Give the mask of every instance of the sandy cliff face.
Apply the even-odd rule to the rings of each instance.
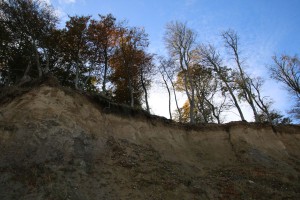
[[[127,116],[111,113],[110,106],[104,107],[98,106],[86,96],[57,87],[41,85],[7,103],[3,103],[0,108],[0,199],[280,199],[285,198],[300,199],[300,126],[273,127],[269,125],[263,125],[243,123],[232,123],[224,125],[205,125],[197,127],[190,127],[166,122],[157,118],[138,116]]]

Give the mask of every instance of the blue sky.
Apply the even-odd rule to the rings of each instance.
[[[63,0],[45,0],[52,4],[61,18],[62,23],[67,19],[67,15],[91,15],[96,18],[98,14],[106,14],[111,13],[119,20],[128,20],[128,25],[133,26],[144,27],[149,36],[150,44],[149,49],[152,53],[161,54],[165,54],[163,39],[164,28],[167,22],[178,20],[185,22],[198,33],[198,40],[201,44],[209,42],[217,46],[221,46],[220,32],[230,28],[235,30],[239,34],[241,43],[242,56],[247,59],[247,70],[251,73],[258,75],[263,76],[267,79],[264,90],[265,94],[272,97],[275,102],[274,106],[283,113],[290,107],[290,96],[283,90],[282,86],[269,79],[267,73],[266,66],[272,63],[271,55],[285,53],[292,55],[300,55],[300,0],[150,0]],[[151,97],[154,114],[167,115],[167,102],[163,105],[160,100],[164,95],[164,91],[156,92],[151,95]],[[155,106],[158,104],[166,108],[165,110]]]

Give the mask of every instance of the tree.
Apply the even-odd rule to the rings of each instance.
[[[193,60],[193,54],[194,48],[196,41],[196,33],[191,29],[187,27],[185,23],[177,22],[172,22],[166,25],[166,30],[164,39],[168,50],[171,57],[175,59],[184,75],[184,80],[185,90],[190,106],[190,123],[195,123],[194,113],[193,111],[195,107],[195,94],[194,87],[189,68],[191,67]],[[188,90],[188,86],[189,84],[192,90]]]
[[[41,77],[45,73],[49,71],[49,65],[46,65],[43,69],[41,63],[48,59],[47,50],[49,47],[46,42],[55,28],[57,21],[52,8],[48,5],[38,0],[25,1],[21,0],[8,0],[0,2],[0,20],[1,26],[3,29],[4,37],[1,37],[1,43],[6,51],[5,55],[1,51],[3,58],[7,64],[6,72],[10,80],[15,83],[30,76],[28,75]],[[33,71],[32,65],[35,65],[37,71]]]
[[[288,124],[292,121],[288,118],[283,118],[285,117],[275,110],[271,109],[273,102],[269,97],[262,96],[261,93],[261,88],[264,83],[264,81],[261,77],[257,77],[257,78],[250,79],[251,83],[251,86],[254,90],[255,96],[254,100],[259,109],[257,122],[268,122],[274,124]]]
[[[114,92],[114,97],[117,102],[122,103],[128,104],[132,107],[140,107],[143,93],[143,88],[141,82],[140,74],[141,72],[140,67],[147,66],[145,61],[148,57],[145,51],[145,49],[148,45],[147,35],[144,30],[136,27],[132,28],[127,28],[121,27],[119,30],[119,34],[117,42],[117,47],[114,54],[110,60],[110,64],[113,70],[110,78],[111,82],[115,85]],[[145,75],[142,76],[145,77]]]
[[[116,18],[111,14],[104,16],[99,14],[100,20],[91,20],[88,29],[88,38],[90,45],[90,50],[92,59],[91,60],[92,65],[90,70],[93,70],[95,64],[99,64],[103,72],[102,79],[102,90],[105,95],[106,93],[106,87],[107,79],[109,68],[109,61],[113,55],[115,48],[116,48],[117,32]],[[88,79],[91,77],[89,75]]]
[[[168,82],[166,73],[164,67],[165,66],[161,64],[160,63],[159,71],[162,77],[163,81],[168,93],[168,101],[169,117],[172,121],[173,118],[172,116],[171,101],[171,94]],[[162,67],[160,66],[162,65]]]
[[[227,94],[225,93],[229,93],[230,97],[233,102],[234,105],[238,111],[242,121],[245,121],[245,119],[237,98],[235,93],[236,87],[232,70],[223,65],[221,56],[220,55],[212,45],[200,45],[198,48],[198,52],[201,58],[200,62],[205,66],[209,67],[213,70],[217,77],[221,82],[222,86],[222,94],[225,95]]]
[[[281,57],[273,56],[273,58],[274,64],[268,68],[271,74],[271,78],[275,79],[275,80],[284,84],[286,88],[294,97],[297,102],[294,107],[291,111],[291,115],[292,113],[296,119],[300,119],[300,66],[300,61],[298,57],[296,56],[282,55]]]
[[[246,101],[250,106],[253,112],[255,121],[257,122],[259,121],[258,116],[257,110],[255,104],[255,96],[252,91],[251,79],[244,70],[243,63],[240,58],[239,43],[239,38],[236,32],[230,29],[222,33],[222,37],[224,41],[225,45],[225,46],[231,53],[236,64],[237,73],[235,74],[236,76],[236,80],[235,80],[238,86],[238,88],[240,92],[239,96],[245,99]],[[257,90],[261,88],[256,88],[257,92],[261,92]]]
[[[222,92],[220,87],[219,80],[214,75],[213,71],[211,69],[199,64],[196,64],[190,68],[191,72],[190,72],[192,80],[193,80],[195,89],[195,107],[194,111],[195,119],[196,123],[203,123],[214,122],[221,123],[221,113],[231,107],[230,106],[227,101],[226,96],[225,95],[221,101],[218,95]],[[179,91],[183,91],[184,89],[183,77],[183,73],[179,71],[176,84]],[[189,106],[185,106],[186,109]],[[190,86],[187,87],[190,89]],[[187,113],[187,111],[184,112]]]
[[[144,29],[134,27],[130,28],[116,24],[116,20],[111,14],[104,16],[99,14],[100,20],[91,20],[91,16],[69,16],[64,29],[56,29],[57,20],[51,7],[42,0],[6,0],[0,2],[0,85],[9,84],[30,80],[33,77],[41,77],[42,75],[50,72],[57,76],[62,85],[72,86],[79,89],[99,91],[97,85],[102,84],[102,90],[106,95],[113,92],[114,97],[118,102],[140,107],[144,102],[147,111],[150,112],[148,100],[149,93],[148,90],[151,84],[151,78],[154,65],[153,62],[153,56],[145,51],[149,43]],[[108,80],[112,83],[108,86]],[[109,91],[108,87],[114,89]]]
[[[170,119],[172,120],[171,101],[171,89],[172,89],[176,106],[177,109],[176,109],[178,116],[178,121],[181,122],[182,114],[181,115],[181,110],[179,107],[176,92],[175,87],[174,78],[176,71],[175,62],[171,59],[165,59],[164,57],[160,57],[159,60],[159,71],[163,79],[163,81],[168,92],[169,100],[169,111]],[[171,84],[171,88],[170,90],[169,84]]]
[[[191,113],[190,106],[188,99],[187,101],[185,101],[183,105],[180,109],[181,117],[181,122],[185,123],[189,123],[190,121],[190,111]],[[197,113],[197,109],[196,111],[195,109],[193,114],[196,114],[195,118],[195,122],[198,122],[197,115],[198,117]],[[176,115],[175,114],[175,119],[179,121],[180,120],[176,117],[180,117]]]
[[[79,78],[87,71],[85,65],[88,59],[89,55],[88,47],[87,45],[88,41],[87,34],[88,27],[88,23],[90,19],[90,16],[72,16],[66,23],[66,27],[63,31],[62,40],[61,42],[63,55],[63,61],[68,67],[67,71],[71,72],[75,74],[75,78],[74,83],[76,89],[79,89],[80,80],[83,80],[83,78]],[[71,70],[74,68],[74,71]]]
[[[251,89],[252,87],[255,91],[256,95],[253,99],[258,107],[259,107],[261,113],[259,114],[257,114],[257,118],[256,121],[261,122],[263,122],[261,116],[263,115],[266,121],[272,122],[270,109],[271,105],[273,102],[269,99],[267,97],[263,97],[261,94],[261,88],[264,82],[264,80],[260,77],[258,77],[254,79],[249,79],[251,85],[250,86]]]
[[[211,118],[211,112],[210,108],[204,98],[203,94],[206,95],[205,93],[209,89],[204,86],[205,87],[201,87],[205,84],[207,86],[210,84],[209,75],[208,71],[204,71],[206,70],[197,65],[195,65],[189,68],[190,72],[189,73],[191,77],[190,77],[193,82],[195,93],[195,106],[194,111],[193,109],[195,119],[195,123],[206,123],[210,121],[212,121]],[[181,70],[177,75],[176,85],[176,89],[179,91],[183,91],[185,90],[184,79],[184,74]],[[183,109],[190,108],[190,105],[187,101],[183,107]],[[190,92],[191,88],[189,83],[187,87]],[[185,110],[184,113],[188,113],[191,111]]]
[[[290,93],[296,96],[296,98],[300,99],[300,61],[298,57],[296,56],[292,57],[287,55],[282,55],[279,59],[277,56],[273,56],[274,65],[272,65],[269,69],[271,73],[271,77],[276,80],[284,84]]]
[[[221,101],[217,94],[222,92],[222,88],[220,88],[220,82],[218,78],[214,74],[213,70],[204,66],[198,64],[194,66],[193,74],[193,78],[196,92],[197,96],[197,103],[199,112],[202,113],[203,118],[204,122],[213,122],[216,120],[219,125],[221,122],[221,113],[231,107],[227,101],[226,94],[223,97]]]
[[[144,51],[140,51],[140,65],[138,66],[139,68],[140,81],[143,91],[144,95],[144,99],[146,106],[146,110],[149,114],[150,113],[150,109],[148,101],[148,96],[149,96],[148,92],[148,88],[150,87],[152,75],[154,75],[155,74],[153,60],[153,55],[145,53]]]

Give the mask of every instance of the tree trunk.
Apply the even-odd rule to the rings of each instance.
[[[105,48],[104,55],[104,73],[103,77],[102,90],[104,93],[105,95],[106,93],[106,84],[108,65],[108,60],[107,51]]]
[[[91,77],[91,73],[94,67],[94,60],[91,65],[91,69],[90,67],[88,78],[85,80],[84,84],[84,88],[86,88],[87,84],[88,80],[89,81]]]
[[[245,77],[245,73],[241,65],[240,58],[239,60],[238,43],[238,36],[233,32],[228,31],[230,32],[225,32],[223,35],[224,40],[225,38],[225,42],[228,46],[228,48],[231,48],[234,54],[235,61],[237,65],[238,69],[240,73],[240,77],[242,81],[242,83],[238,83],[238,84],[245,96],[246,100],[249,104],[253,112],[254,116],[256,122],[258,122],[258,116],[254,103],[253,99],[255,98],[252,93],[251,90],[251,85],[249,84],[248,83],[247,77]]]
[[[75,83],[75,88],[78,89],[79,77],[79,65],[80,64],[76,63],[76,70]]]
[[[39,78],[42,77],[43,74],[42,71],[39,59],[39,54],[37,48],[35,53],[36,55],[36,63],[38,71],[39,77]]]
[[[184,73],[184,83],[185,91],[187,95],[189,101],[190,107],[190,123],[193,124],[194,124],[195,119],[194,118],[194,94],[192,86],[191,87],[192,93],[192,97],[188,90],[188,77],[189,79],[187,72],[188,74],[187,70],[189,69],[185,69],[183,65],[183,60],[181,55],[180,62],[180,66]]]
[[[195,123],[195,116],[194,112],[195,106],[195,98],[194,89],[191,85],[192,94],[190,104],[190,123],[193,124]]]
[[[186,78],[186,84],[189,83],[191,90],[191,96],[189,97],[190,109],[190,123],[193,124],[195,123],[195,116],[194,112],[195,106],[195,91],[193,81],[190,74],[189,65],[190,65],[189,60],[190,62],[189,52],[186,52],[186,49],[184,49],[184,55],[187,55],[183,57],[184,62],[186,67],[185,80]],[[187,91],[188,93],[188,90]]]
[[[45,50],[44,50],[46,58],[46,62],[45,71],[44,69],[45,74],[48,74],[50,70],[49,67],[49,52],[48,52]]]
[[[75,89],[79,89],[79,72],[80,68],[79,70],[80,64],[78,63],[82,63],[81,62],[80,58],[81,60],[81,51],[79,48],[78,53],[78,59],[77,57],[78,60],[76,62],[76,69],[75,84]]]
[[[150,108],[148,102],[148,96],[147,89],[144,82],[143,74],[141,71],[140,75],[141,74],[140,76],[143,90],[144,90],[145,98],[146,108],[148,113],[150,113]]]
[[[271,118],[269,109],[267,105],[264,101],[263,98],[262,98],[260,93],[259,86],[254,84],[252,80],[251,83],[253,87],[256,91],[257,95],[257,100],[255,97],[254,100],[256,104],[261,110],[263,112],[266,114],[268,121],[268,122],[272,123],[272,119]]]
[[[179,122],[182,122],[182,114],[178,104],[177,96],[176,93],[174,84],[171,80],[171,83],[173,90],[174,97],[176,106],[179,116]]]
[[[176,106],[179,116],[179,122],[182,122],[182,116],[181,111],[179,107],[176,93],[175,86],[172,79],[168,73],[167,73],[165,69],[164,68],[165,74],[166,72],[167,77],[169,80],[171,84],[173,91],[175,102]],[[169,93],[169,102],[171,102],[171,96],[168,86],[167,89]],[[169,103],[169,111],[171,106]],[[165,83],[167,82],[164,79]],[[170,119],[172,119],[171,117]]]
[[[221,123],[220,120],[220,116],[217,114],[215,109],[216,109],[214,105],[212,104],[210,100],[205,97],[203,93],[202,95],[204,96],[204,100],[208,103],[211,108],[212,113],[215,118],[217,119],[217,123],[220,124]]]
[[[168,86],[167,82],[162,72],[161,72],[163,80],[168,92],[169,102],[169,114],[171,121],[172,119],[171,104],[171,95],[170,90]],[[179,119],[181,122],[181,113],[180,115],[180,119]],[[180,112],[179,108],[178,107],[178,112]]]
[[[204,92],[203,94],[202,91],[200,96],[200,94],[196,84],[194,85],[196,85],[196,89],[194,90],[196,90],[197,100],[198,100],[196,106],[197,104],[197,108],[199,112],[202,116],[205,123],[209,123],[207,122],[209,121],[207,117],[204,113],[205,109],[205,104],[204,106],[205,100]]]
[[[29,60],[28,64],[22,78],[20,80],[18,84],[18,86],[19,86],[25,83],[30,81],[31,80],[30,76],[27,75],[31,68],[32,64],[31,65],[31,60]]]
[[[131,98],[130,106],[133,108],[134,106],[134,92],[133,91],[131,79],[129,81],[130,98]]]
[[[235,96],[232,89],[228,84],[228,82],[224,76],[222,74],[216,65],[214,64],[215,71],[218,73],[222,81],[225,83],[226,87],[228,90],[230,94],[233,101],[234,101],[235,107],[236,107],[238,111],[242,121],[246,121],[243,114],[241,109]]]
[[[130,69],[130,67],[128,71],[129,71],[128,75],[129,73],[129,84],[128,82],[129,86],[128,84],[130,95],[130,106],[133,107],[134,107],[134,94],[132,82],[132,71]]]
[[[248,102],[249,104],[252,109],[254,116],[255,122],[259,122],[258,114],[257,113],[253,100],[252,99]]]
[[[241,89],[242,89],[246,99],[250,106],[253,112],[254,116],[255,122],[257,122],[259,121],[258,116],[253,100],[254,98],[252,92],[250,90],[251,89],[251,85],[250,87],[249,85],[250,89],[248,87],[248,82],[246,78],[245,79],[245,75],[240,63],[239,56],[237,50],[238,49],[233,48],[234,54],[235,54],[235,58],[240,74],[242,81],[242,83],[239,83]]]
[[[27,67],[22,78],[22,79],[26,77],[31,68],[31,61],[29,60]]]
[[[241,109],[235,96],[231,88],[226,81],[224,81],[229,92],[234,102],[235,106],[236,107],[238,111],[242,121],[246,121],[243,114]]]

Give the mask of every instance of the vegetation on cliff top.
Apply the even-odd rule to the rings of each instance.
[[[61,85],[79,89],[83,91],[93,91],[106,96],[114,102],[129,105],[130,107],[143,108],[149,113],[151,109],[148,102],[150,87],[155,75],[161,75],[169,95],[169,108],[170,118],[181,122],[200,123],[222,123],[224,119],[224,113],[231,109],[236,109],[242,121],[246,119],[241,104],[246,104],[251,110],[255,122],[290,123],[290,119],[278,113],[272,105],[273,100],[265,96],[262,91],[263,79],[247,73],[245,69],[245,64],[240,51],[240,42],[238,34],[233,30],[227,30],[221,33],[224,45],[233,61],[229,66],[224,61],[225,55],[220,54],[217,48],[211,45],[199,44],[196,32],[189,28],[184,22],[170,22],[166,27],[164,40],[169,54],[169,58],[150,54],[147,50],[149,43],[148,36],[143,28],[128,26],[124,21],[118,21],[112,14],[100,15],[96,20],[89,16],[70,16],[63,29],[57,28],[58,20],[51,6],[39,0],[28,1],[18,0],[0,1],[0,86],[20,85],[49,73],[57,77]],[[283,55],[279,57],[274,56],[274,63],[270,68],[271,77],[283,83],[293,96],[296,102],[300,101],[300,84],[299,57]],[[179,91],[186,95],[187,101],[182,107],[178,106],[176,95]],[[293,119],[299,119],[299,103],[290,109]],[[177,107],[176,111],[171,111],[172,93],[175,98]]]

